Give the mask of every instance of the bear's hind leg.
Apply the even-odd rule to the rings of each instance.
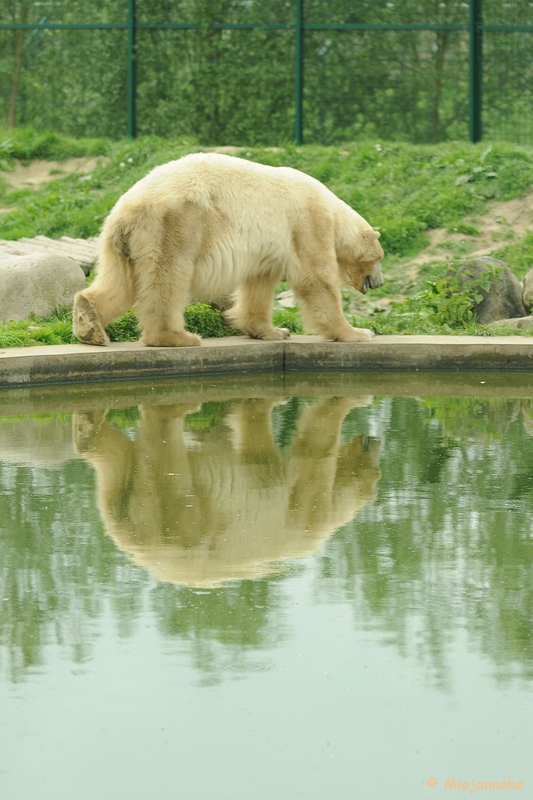
[[[109,339],[104,328],[113,320],[125,313],[130,309],[134,301],[133,290],[130,279],[122,271],[115,273],[110,269],[97,275],[92,285],[75,296],[73,310],[73,331],[76,337],[86,344],[104,346],[109,344]]]
[[[252,277],[247,280],[237,289],[235,305],[223,314],[228,324],[243,331],[248,337],[272,341],[286,339],[291,334],[287,328],[277,328],[273,326],[272,321],[273,303],[275,286],[279,279],[278,271],[269,274]]]
[[[193,265],[181,259],[178,267],[175,263],[159,258],[148,264],[146,269],[138,269],[139,281],[137,296],[137,306],[142,333],[142,341],[145,345],[155,347],[172,347],[197,346],[201,344],[200,337],[185,330],[183,313],[187,300]]]
[[[102,324],[96,308],[95,304],[88,299],[82,291],[75,296],[73,311],[73,333],[80,341],[86,344],[104,346],[109,345],[109,339]]]

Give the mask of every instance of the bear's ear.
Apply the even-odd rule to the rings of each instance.
[[[363,240],[369,245],[377,241],[380,237],[380,232],[372,229],[366,229],[363,233]]]

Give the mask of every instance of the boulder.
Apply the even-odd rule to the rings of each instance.
[[[484,297],[474,308],[478,323],[487,325],[498,320],[523,317],[528,316],[522,300],[523,288],[521,283],[503,261],[487,256],[483,256],[454,265],[459,283],[462,289],[468,290],[468,286],[480,278],[483,273],[493,268],[499,268],[499,272],[493,281],[489,293],[476,286],[476,290]]]
[[[505,326],[522,330],[532,329],[533,325],[533,316],[529,315],[524,317],[504,319],[501,319],[491,323],[490,326],[491,327]]]
[[[533,308],[533,269],[526,274],[523,280],[523,303],[525,307],[528,312]]]
[[[29,255],[27,256],[9,256],[0,259],[0,322],[26,319],[32,314],[38,317],[49,316],[60,306],[71,307],[75,293],[85,288],[85,275],[78,263],[69,257],[50,255]]]

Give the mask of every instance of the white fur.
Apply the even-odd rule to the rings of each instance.
[[[284,338],[285,332],[273,328],[271,320],[274,287],[284,277],[295,291],[310,326],[327,337],[344,341],[368,340],[368,334],[351,327],[343,317],[339,287],[345,282],[365,292],[365,278],[373,275],[373,286],[381,282],[379,234],[356,212],[315,179],[294,169],[271,167],[220,154],[192,154],[154,169],[120,198],[104,224],[97,277],[91,287],[77,295],[74,314],[75,332],[84,342],[106,344],[103,327],[133,304],[138,308],[145,343],[155,345],[198,344],[197,338],[183,331],[183,308],[189,300],[216,301],[234,292],[234,305],[227,315],[230,322],[252,336],[267,339]]]

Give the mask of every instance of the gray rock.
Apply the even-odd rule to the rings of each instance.
[[[523,280],[523,303],[527,311],[530,311],[533,307],[533,269],[526,274]]]
[[[533,327],[533,316],[528,316],[517,318],[502,319],[495,321],[490,324],[490,327],[496,327],[502,325],[513,328],[524,330],[529,329]]]
[[[11,256],[0,258],[0,321],[27,319],[32,314],[39,317],[52,315],[58,306],[71,307],[75,293],[85,288],[85,275],[78,263],[69,257],[50,255],[32,255],[30,256]]]
[[[523,317],[527,316],[527,310],[524,306],[522,298],[523,288],[521,283],[504,262],[490,257],[486,256],[465,261],[455,266],[460,286],[466,290],[471,283],[480,278],[481,274],[492,267],[497,267],[501,270],[491,285],[491,290],[487,292],[480,288],[476,290],[484,297],[474,308],[478,322],[487,325],[498,320]]]

